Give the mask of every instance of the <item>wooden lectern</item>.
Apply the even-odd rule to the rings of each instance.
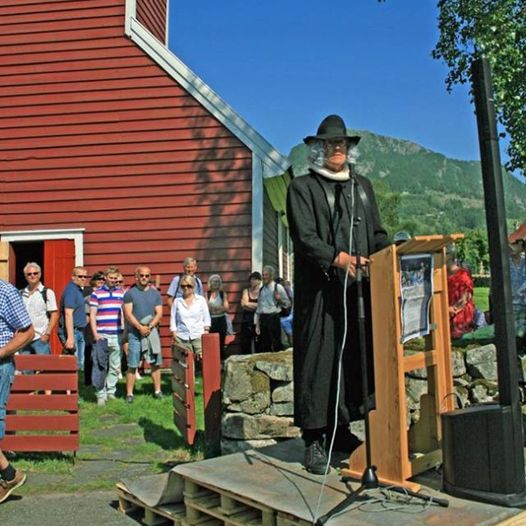
[[[371,294],[374,352],[375,397],[376,407],[370,411],[370,440],[372,464],[376,466],[378,478],[381,483],[405,487],[416,492],[421,486],[407,479],[442,463],[440,414],[454,409],[454,405],[447,289],[446,246],[463,237],[462,233],[448,236],[417,236],[399,246],[392,245],[373,255],[370,260]],[[400,255],[432,254],[433,258],[433,293],[430,305],[430,333],[425,337],[425,350],[420,352],[405,350],[402,343]],[[420,420],[408,430],[405,378],[405,373],[421,368],[427,368],[428,391],[421,398]],[[351,454],[348,469],[342,470],[342,475],[360,479],[366,466],[365,442]]]

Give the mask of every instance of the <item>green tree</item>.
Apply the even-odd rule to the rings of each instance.
[[[481,269],[485,274],[489,269],[489,250],[486,230],[481,229],[467,230],[464,238],[456,243],[456,255],[459,260],[467,264],[473,273],[478,274]]]
[[[392,192],[384,182],[376,180],[378,181],[374,181],[374,188],[379,210],[383,225],[386,229],[391,237],[399,228],[399,207],[401,198],[399,193]]]
[[[502,136],[509,136],[507,168],[525,175],[526,161],[526,0],[438,0],[440,37],[433,52],[433,58],[444,60],[449,68],[449,73],[446,79],[447,90],[451,91],[454,84],[462,84],[470,80],[470,68],[473,60],[483,55],[487,57],[492,67],[492,71],[497,117],[504,130]]]

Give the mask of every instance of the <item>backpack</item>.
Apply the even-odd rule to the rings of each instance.
[[[39,290],[42,296],[42,298],[46,307],[46,314],[49,320],[50,315],[48,310],[47,309],[48,296],[47,294],[48,288],[44,286],[42,290]],[[25,290],[25,288],[19,290],[20,295],[23,296],[23,294]]]
[[[287,287],[282,286],[291,304],[287,307],[282,307],[278,301],[278,306],[281,306],[281,310],[279,314],[280,317],[287,317],[291,314],[292,308],[292,300],[286,288]],[[277,287],[277,283],[275,283],[274,290],[274,296],[275,298]]]

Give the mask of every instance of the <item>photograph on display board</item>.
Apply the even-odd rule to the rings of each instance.
[[[430,330],[429,311],[430,313],[430,304],[433,293],[433,256],[429,254],[421,254],[419,255],[405,255],[399,257],[401,302],[401,319],[402,329],[401,342],[404,343],[412,339],[429,334]]]

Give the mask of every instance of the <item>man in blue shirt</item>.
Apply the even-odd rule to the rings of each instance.
[[[6,406],[14,376],[15,368],[12,355],[32,341],[35,333],[28,313],[24,306],[22,299],[17,289],[4,281],[0,279],[0,440],[4,438],[5,432],[5,424]],[[21,471],[15,470],[0,449],[0,503],[6,500],[13,491],[25,483],[26,475]]]
[[[158,329],[162,315],[162,300],[159,291],[150,285],[151,272],[150,268],[144,265],[139,265],[136,270],[135,276],[136,284],[128,290],[124,296],[124,313],[128,326],[128,353],[127,357],[128,367],[126,378],[127,403],[132,403],[134,398],[133,393],[135,381],[135,373],[141,359],[142,358],[151,365],[151,375],[154,386],[154,397],[158,399],[162,398],[161,383],[161,373],[162,357]]]
[[[85,307],[85,301],[82,289],[86,286],[88,277],[87,269],[83,267],[74,267],[72,274],[72,279],[65,288],[61,298],[61,315],[59,335],[63,343],[65,352],[69,354],[76,354],[78,369],[83,371],[84,365],[84,351],[85,347],[84,330],[88,323]]]

